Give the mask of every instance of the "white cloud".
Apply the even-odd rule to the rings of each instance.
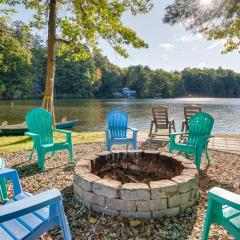
[[[161,57],[162,60],[169,60],[169,58],[167,54],[162,54]]]
[[[162,48],[167,52],[174,52],[172,51],[176,48],[173,44],[169,43],[164,43],[160,44],[161,49]]]
[[[203,36],[199,33],[195,34],[186,34],[180,37],[176,38],[174,38],[174,41],[177,42],[190,42],[199,40],[203,38]]]
[[[202,62],[196,67],[201,68],[205,68],[207,66],[206,62],[202,61],[204,62]]]
[[[216,41],[211,44],[208,48],[210,50],[215,48],[219,46],[222,46],[224,42],[223,40],[218,40],[220,41]]]

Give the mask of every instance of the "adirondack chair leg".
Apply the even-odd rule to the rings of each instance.
[[[0,183],[0,197],[3,203],[7,202],[8,198],[6,184],[8,183],[4,180],[1,180]]]
[[[184,132],[185,122],[183,120],[182,123],[181,132]]]
[[[7,189],[6,187],[7,181],[3,179],[1,179],[0,182],[0,197],[3,203],[4,203],[8,200]],[[5,163],[3,159],[1,157],[0,160],[0,168],[1,170],[5,168]]]
[[[106,149],[107,151],[111,151],[111,145],[107,140],[106,142]]]
[[[151,122],[149,136],[153,135],[152,134],[153,126],[153,119]],[[156,131],[155,130],[155,132],[156,132]]]
[[[208,162],[209,165],[211,163],[211,159],[209,157],[208,151],[206,147],[205,152],[206,158]]]
[[[201,162],[202,152],[198,153],[196,153],[195,156],[195,163],[198,170],[199,172],[200,170]]]
[[[34,147],[31,152],[29,157],[29,161],[32,160],[33,153],[34,151]]]
[[[185,152],[185,157],[188,159],[190,159],[190,154],[187,152]]]
[[[203,233],[202,238],[202,240],[208,240],[209,233],[212,222],[211,215],[212,217],[213,207],[213,201],[214,200],[210,199],[209,198],[208,205],[205,221]]]
[[[59,216],[60,225],[62,229],[62,235],[64,240],[71,240],[71,235],[69,227],[68,222],[65,216],[63,207],[62,202],[58,202],[57,205],[57,210],[59,214],[60,218]]]
[[[72,146],[69,146],[68,152],[69,150],[69,155],[70,161],[73,161],[73,155]]]
[[[45,162],[44,161],[44,154],[42,152],[38,151],[37,155],[38,153],[38,168],[40,169],[44,169]]]
[[[172,124],[174,132],[176,132],[175,121],[173,120]]]

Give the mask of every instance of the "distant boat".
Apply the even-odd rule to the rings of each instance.
[[[14,135],[14,136],[19,135],[25,135],[23,134],[29,130],[25,124],[25,123],[18,124],[12,125],[7,125],[5,121],[3,125],[3,126],[0,127],[1,135],[7,136]],[[65,121],[56,123],[56,128],[59,129],[69,129],[73,128],[78,121],[79,120],[68,120],[70,121]]]

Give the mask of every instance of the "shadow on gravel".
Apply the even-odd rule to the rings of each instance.
[[[37,161],[35,160],[33,160],[29,161],[29,160],[19,164],[14,165],[11,167],[17,170],[20,177],[28,177],[33,176],[37,174],[39,174],[43,172],[46,174],[50,173],[52,171],[56,171],[56,167],[49,168],[49,167],[43,170],[38,169]],[[65,172],[73,172],[75,164],[75,162],[60,164],[57,167],[62,169]],[[58,161],[60,160],[54,159],[50,159],[54,161]]]
[[[234,192],[235,190],[234,186],[215,180],[217,179],[212,179],[211,176],[210,177],[207,173],[208,166],[206,169],[200,171],[199,188],[201,190],[205,192],[211,189],[212,188],[217,186]]]
[[[168,145],[168,141],[167,141],[164,139],[160,139],[148,138],[145,142],[141,143],[140,148],[143,150],[160,150],[162,148],[166,147]]]

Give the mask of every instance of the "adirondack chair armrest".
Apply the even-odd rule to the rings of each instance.
[[[238,210],[240,210],[240,195],[234,193],[218,187],[215,187],[211,189],[210,190],[208,193],[208,198],[211,199],[212,199],[222,204],[223,205],[227,205],[234,208]]]
[[[212,135],[204,135],[206,136],[201,136],[199,139],[200,146],[202,142],[202,144],[206,143],[207,144],[208,143],[208,139],[213,138],[211,137],[215,137]]]
[[[138,129],[129,127],[129,128],[126,129],[133,131],[134,132],[138,132],[139,130]]]
[[[102,130],[106,132],[109,132],[111,130],[107,128],[103,128]]]
[[[25,132],[24,134],[27,136],[31,137],[31,139],[32,137],[35,142],[36,140],[36,143],[40,145],[41,144],[41,140],[39,135],[31,132]]]
[[[182,120],[182,126],[181,130],[183,133],[185,125],[186,124],[186,120],[184,120],[186,119]]]
[[[111,138],[110,131],[110,129],[106,128],[101,129],[105,132],[107,141]]]
[[[73,133],[70,131],[66,130],[55,129],[52,131],[56,132],[61,133],[68,135],[71,135]]]
[[[184,135],[182,134],[187,135],[189,134],[186,132],[175,132],[177,133],[172,133],[169,135],[174,135],[175,136],[180,135]]]
[[[57,189],[51,189],[51,190],[23,199],[1,206],[0,211],[0,222],[8,221],[9,220],[14,219],[23,215],[25,215],[32,212],[40,209],[58,202],[62,200],[61,194],[59,190]]]
[[[25,132],[24,134],[27,136],[35,138],[35,137],[39,137],[39,135],[31,132]]]
[[[17,172],[15,169],[10,169],[6,168],[1,170],[0,171],[0,179],[3,178],[6,180],[11,180],[13,185],[14,195],[15,196],[23,192],[22,189],[19,179]]]

